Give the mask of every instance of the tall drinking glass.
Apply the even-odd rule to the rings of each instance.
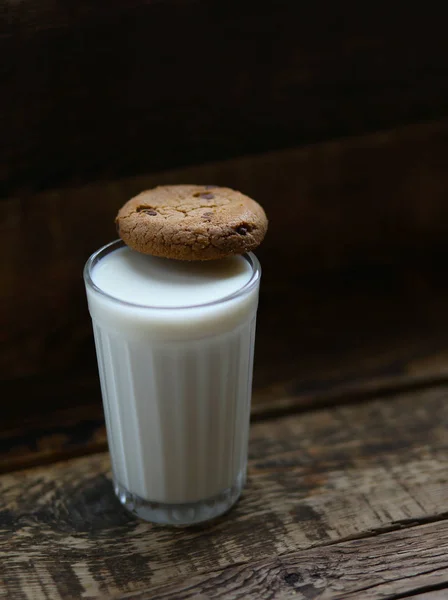
[[[258,260],[252,253],[230,259],[246,275],[243,284],[233,288],[239,279],[232,276],[233,263],[214,260],[203,266],[139,255],[117,240],[95,252],[86,263],[84,274],[89,310],[92,318],[115,491],[122,505],[143,519],[162,524],[180,525],[193,524],[211,519],[227,511],[237,500],[245,483],[257,305],[261,271]],[[167,301],[164,306],[160,299],[153,305],[132,302],[133,278],[137,276],[132,261],[152,261],[163,274],[153,285],[166,287]],[[183,269],[186,285],[191,286],[190,272],[198,277],[198,287],[219,284],[218,295],[213,301],[182,305]],[[118,293],[111,293],[98,275],[105,260],[107,265],[111,277],[123,276]],[[175,267],[177,287],[171,289],[170,278]],[[220,270],[216,280],[214,269]]]

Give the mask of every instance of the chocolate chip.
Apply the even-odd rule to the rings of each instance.
[[[201,198],[209,200],[213,199],[215,196],[214,194],[205,192],[197,192],[192,195],[197,198]]]
[[[236,231],[237,233],[243,236],[245,236],[247,233],[247,228],[243,226],[241,226],[236,229]]]
[[[151,216],[155,216],[158,214],[155,210],[150,207],[143,205],[144,206],[139,206],[136,208],[136,212],[143,212]]]
[[[204,185],[205,189],[209,190],[210,189],[214,189],[218,186],[214,185],[205,185],[205,187]]]
[[[206,211],[201,215],[204,220],[211,221],[211,219],[213,216],[213,212],[211,211]]]

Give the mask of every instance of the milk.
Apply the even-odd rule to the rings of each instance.
[[[86,265],[85,276],[89,308],[92,317],[113,473],[116,491],[123,504],[144,518],[162,523],[193,523],[208,519],[227,510],[239,495],[245,480],[256,312],[260,274],[258,262],[253,255],[233,257],[217,261],[195,262],[175,261],[142,255],[126,247],[120,242],[114,242],[91,257]]]

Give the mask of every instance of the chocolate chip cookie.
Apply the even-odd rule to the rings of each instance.
[[[183,260],[208,260],[217,259],[254,250],[262,242],[267,230],[268,222],[263,208],[255,201],[235,190],[215,186],[183,185],[162,186],[143,192],[126,203],[119,211],[116,220],[119,235],[128,246],[139,252],[167,258]]]

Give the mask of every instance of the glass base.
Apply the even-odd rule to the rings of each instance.
[[[240,473],[234,485],[213,497],[195,502],[178,504],[168,504],[146,500],[132,493],[115,480],[114,487],[115,493],[122,505],[129,511],[143,520],[158,524],[174,526],[181,526],[194,525],[208,521],[224,514],[236,503],[240,496],[245,483],[245,473]]]

